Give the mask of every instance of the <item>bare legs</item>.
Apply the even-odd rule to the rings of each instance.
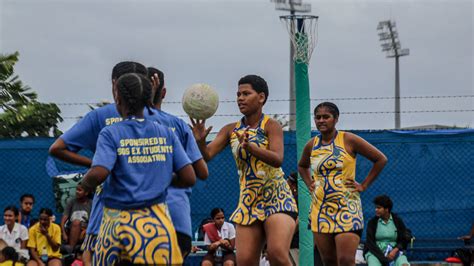
[[[291,266],[291,262],[289,256],[289,252],[291,241],[295,227],[295,222],[293,218],[286,214],[280,213],[276,213],[267,218],[266,222],[256,222],[250,226],[237,225],[236,232],[237,265],[247,265],[251,266],[258,265],[265,238],[267,241],[267,248],[268,258],[271,265],[280,266]]]
[[[360,241],[360,237],[356,234],[351,232],[346,232],[348,233],[330,234],[314,233],[314,242],[320,253],[322,259],[325,266],[351,266],[355,265],[355,255],[358,245]]]

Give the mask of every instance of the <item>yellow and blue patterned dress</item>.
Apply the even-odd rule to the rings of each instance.
[[[183,262],[181,252],[178,246],[178,242],[172,222],[168,214],[168,210],[165,202],[148,207],[137,209],[123,210],[113,209],[105,207],[100,233],[97,237],[95,249],[96,253],[93,259],[93,265],[113,265],[120,261],[129,261],[135,265],[139,264],[150,265],[181,265]]]
[[[232,151],[237,167],[240,180],[240,197],[237,209],[233,213],[230,220],[237,224],[244,225],[249,225],[257,221],[264,221],[271,215],[277,213],[297,213],[296,201],[293,197],[290,189],[284,178],[284,173],[282,169],[271,166],[256,158],[247,151],[241,147],[236,132],[243,134],[247,127],[242,120],[237,122],[230,138],[230,143]],[[268,149],[269,141],[265,131],[265,126],[270,117],[266,115],[262,115],[259,125],[255,128],[248,130],[249,138],[249,142],[255,143],[261,148]]]
[[[322,144],[320,135],[315,137],[313,147],[311,153],[311,166],[316,185],[312,197],[312,203],[310,213],[311,231],[321,233],[338,233],[355,231],[363,229],[363,216],[361,202],[359,193],[353,189],[346,187],[347,181],[355,181],[355,172],[356,160],[346,151],[344,143],[344,136],[345,132],[338,131],[335,138],[332,143],[325,145]]]

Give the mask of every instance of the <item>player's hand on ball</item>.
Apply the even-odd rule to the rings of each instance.
[[[191,127],[193,134],[197,142],[205,142],[206,138],[212,129],[212,126],[206,129],[205,124],[205,120],[202,120],[194,119],[190,117],[191,123],[192,124]]]
[[[160,84],[158,74],[155,73],[151,78],[151,81],[153,89],[156,90],[158,88]]]
[[[203,83],[197,83],[199,84],[194,84],[185,91],[182,98],[182,106],[185,112],[191,117],[195,119],[207,119],[213,116],[217,110],[219,103],[219,98],[217,93],[210,85]]]

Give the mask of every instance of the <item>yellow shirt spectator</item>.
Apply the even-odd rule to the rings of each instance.
[[[32,226],[29,230],[29,239],[27,244],[28,248],[35,248],[39,256],[40,256],[44,247],[46,247],[49,258],[53,257],[57,258],[61,258],[61,254],[59,249],[54,252],[52,248],[48,243],[46,236],[41,233],[40,228],[40,224],[39,222]],[[48,229],[48,234],[51,236],[52,240],[59,244],[61,243],[61,229],[59,225],[50,222]]]
[[[16,262],[14,265],[12,260],[9,260],[7,261],[2,262],[1,261],[0,266],[14,266],[12,265],[19,266],[24,266],[24,264],[20,262]]]

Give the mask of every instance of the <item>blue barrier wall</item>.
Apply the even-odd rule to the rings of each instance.
[[[0,175],[1,185],[0,208],[3,212],[4,207],[13,204],[19,207],[20,196],[25,193],[29,193],[34,195],[36,199],[33,211],[35,218],[41,207],[48,207],[54,209],[54,198],[51,179],[48,175],[46,170],[45,163],[48,157],[48,149],[54,140],[47,138],[25,138],[27,139],[11,140],[0,139]],[[3,221],[3,214],[1,216]]]
[[[367,222],[374,214],[374,207],[372,201],[375,196],[385,193],[391,197],[394,203],[393,211],[400,214],[408,226],[418,238],[451,238],[466,234],[474,220],[474,173],[472,168],[474,160],[474,130],[448,131],[404,131],[396,132],[384,131],[370,132],[360,131],[354,132],[374,145],[386,155],[389,161],[383,172],[369,189],[362,194],[364,216]],[[238,199],[238,183],[235,166],[230,153],[229,147],[211,162],[209,166],[211,175],[208,181],[199,183],[194,190],[192,199],[193,225],[197,227],[201,219],[209,215],[209,210],[216,206],[224,208],[229,216],[235,207]],[[296,142],[294,133],[285,133],[285,161],[282,167],[287,174],[296,170]],[[357,160],[356,179],[361,182],[370,169],[371,163],[366,159],[358,156]]]
[[[362,196],[365,217],[368,221],[374,214],[373,198],[380,194],[387,194],[394,200],[394,211],[400,214],[408,226],[417,238],[450,238],[466,234],[474,220],[474,175],[472,170],[474,158],[474,130],[390,132],[386,131],[368,132],[360,131],[354,132],[368,141],[385,153],[390,161],[375,183]],[[50,176],[66,173],[86,170],[48,159],[47,150],[54,139],[23,139],[19,140],[0,140],[0,179],[3,185],[0,200],[0,208],[9,204],[18,204],[20,195],[24,193],[33,193],[37,198],[34,211],[36,215],[40,207],[55,208]],[[206,182],[198,181],[192,195],[192,209],[193,227],[196,229],[202,219],[208,216],[211,209],[215,207],[223,207],[228,217],[236,206],[239,194],[239,186],[235,166],[229,148],[227,148],[209,163],[210,176]],[[285,132],[285,159],[283,168],[286,173],[296,170],[296,143],[294,134]],[[357,157],[357,180],[361,181],[369,171],[371,164],[367,159]]]

